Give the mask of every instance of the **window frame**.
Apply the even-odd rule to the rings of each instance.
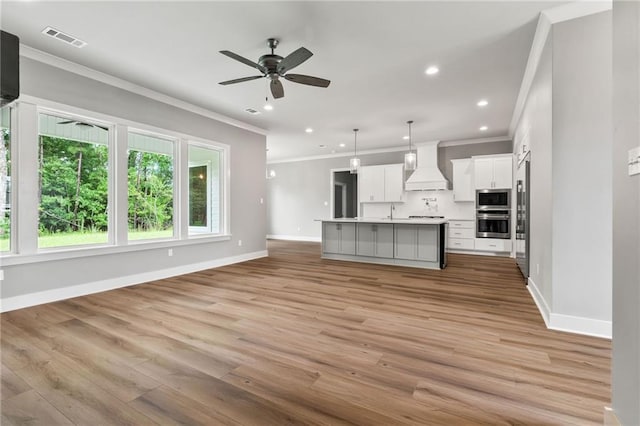
[[[217,141],[122,118],[23,94],[20,99],[13,104],[11,142],[12,170],[11,252],[0,252],[0,261],[7,266],[86,257],[228,241],[232,238],[230,231],[230,167],[231,149],[229,145]],[[38,248],[38,212],[21,216],[13,213],[20,210],[36,212],[32,206],[40,204],[32,199],[32,192],[37,190],[37,178],[38,168],[29,162],[37,162],[37,141],[40,135],[39,116],[40,111],[109,127],[108,192],[108,243]],[[127,136],[129,131],[152,134],[162,138],[174,140],[174,237],[170,239],[153,239],[128,241],[128,200],[127,187],[128,183],[126,158],[128,146]],[[188,235],[188,146],[190,142],[201,144],[205,147],[219,149],[222,157],[220,163],[221,222],[219,234]]]
[[[204,238],[214,236],[219,236],[230,235],[230,200],[229,193],[230,185],[229,180],[230,174],[229,159],[230,148],[228,145],[212,141],[207,141],[200,139],[190,138],[186,140],[186,149],[187,153],[185,161],[186,164],[184,176],[187,183],[186,188],[186,197],[187,207],[184,213],[186,217],[187,227],[187,239],[193,239]],[[189,195],[188,184],[190,163],[189,162],[188,147],[191,146],[217,151],[220,157],[219,164],[220,170],[219,175],[220,199],[219,214],[220,216],[218,233],[208,232],[190,234],[193,227],[189,226],[189,211],[188,207]],[[207,185],[208,191],[210,191],[210,183],[208,180]],[[208,173],[210,176],[210,167],[207,167]]]
[[[116,124],[110,120],[104,120],[82,114],[45,106],[37,104],[36,113],[36,132],[38,139],[37,144],[41,136],[40,121],[40,114],[52,115],[65,120],[74,120],[96,125],[106,127],[108,132],[107,147],[107,241],[104,243],[80,244],[40,248],[39,245],[39,231],[36,232],[38,239],[34,244],[38,253],[45,253],[76,248],[80,249],[96,247],[105,247],[115,245],[115,167],[116,155],[115,157]],[[39,209],[41,204],[37,203]],[[39,220],[36,225],[39,227]]]
[[[11,187],[10,197],[9,201],[11,206],[9,214],[9,249],[5,251],[0,251],[0,257],[14,255],[17,251],[17,226],[15,212],[17,207],[18,193],[15,183],[17,182],[17,165],[15,161],[18,157],[17,144],[18,110],[13,103],[2,108],[8,108],[9,114],[9,124],[10,128],[9,139],[9,157],[12,164],[10,172],[8,176]]]
[[[173,174],[172,183],[173,197],[172,202],[173,206],[172,231],[172,236],[164,238],[153,238],[134,240],[128,239],[128,213],[127,215],[127,236],[126,238],[127,244],[144,244],[148,242],[167,241],[177,240],[179,237],[179,209],[180,205],[179,180],[179,152],[180,138],[163,133],[133,126],[126,126],[126,133],[127,137],[125,151],[125,156],[128,157],[128,134],[133,133],[158,138],[172,143],[172,152]],[[128,212],[128,167],[127,169],[127,180],[126,184],[127,212]]]

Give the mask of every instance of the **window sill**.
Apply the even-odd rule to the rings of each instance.
[[[168,240],[148,242],[132,241],[128,245],[112,246],[89,246],[68,248],[50,249],[33,254],[12,254],[0,255],[0,265],[8,266],[62,260],[94,256],[108,255],[113,254],[169,248],[226,241],[231,241],[231,234],[208,236],[192,236],[188,239],[180,240]]]

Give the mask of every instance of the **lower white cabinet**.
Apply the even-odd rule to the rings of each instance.
[[[475,238],[475,250],[481,251],[502,252],[507,252],[511,251],[511,240],[507,239]]]
[[[451,220],[449,223],[449,232],[447,246],[449,250],[475,250],[475,220]]]
[[[345,254],[356,255],[356,223],[330,223],[326,222],[323,223],[322,248],[323,252],[338,254]]]
[[[394,254],[394,245],[393,224],[358,223],[356,230],[356,254],[360,256],[380,257],[387,258],[393,258]]]

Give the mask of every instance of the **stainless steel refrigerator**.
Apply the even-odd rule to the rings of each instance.
[[[517,200],[516,207],[516,238],[515,242],[516,248],[516,257],[517,263],[525,279],[529,278],[529,265],[530,215],[530,190],[529,186],[530,178],[530,168],[529,155],[525,160],[520,163],[516,175],[516,196]]]

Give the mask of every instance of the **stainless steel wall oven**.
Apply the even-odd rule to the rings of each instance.
[[[478,210],[476,216],[476,238],[488,238],[509,239],[511,236],[511,222],[509,210],[503,211],[482,211]]]
[[[487,238],[510,239],[511,235],[511,190],[507,189],[485,189],[476,191],[476,238]]]

